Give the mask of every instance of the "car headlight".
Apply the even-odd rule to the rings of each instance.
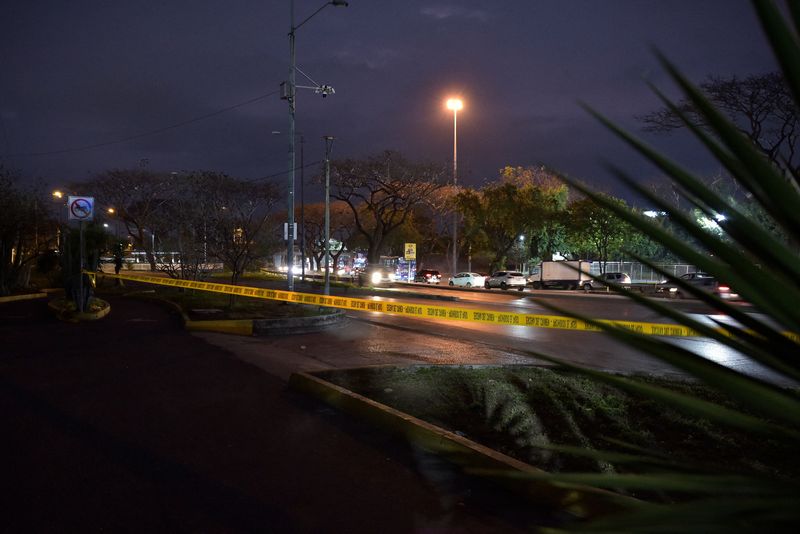
[[[395,273],[390,273],[388,276],[389,281],[394,282],[396,280],[396,276]]]
[[[374,284],[376,284],[380,283],[381,279],[381,273],[379,272],[374,272],[371,277],[372,283]]]

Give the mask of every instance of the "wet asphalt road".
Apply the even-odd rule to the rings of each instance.
[[[399,350],[421,363],[458,363],[462,364],[487,363],[542,363],[534,357],[538,353],[592,368],[624,373],[646,373],[662,375],[680,375],[674,368],[616,341],[601,333],[500,325],[471,322],[411,318],[373,313],[348,311],[348,315],[357,321],[398,330],[394,335],[385,331],[364,337],[364,343],[374,347],[393,347],[387,350]],[[545,291],[457,290],[422,284],[399,284],[394,287],[375,292],[374,299],[389,302],[449,305],[465,308],[523,313],[555,314],[540,303],[545,301],[564,309],[593,318],[661,323],[671,322],[650,309],[637,304],[623,296],[601,292],[586,294],[576,291],[550,290]],[[706,358],[744,373],[781,384],[787,383],[781,377],[721,344],[705,338],[668,338],[669,342],[690,350]],[[711,311],[700,301],[660,299],[662,303],[692,315],[696,319],[710,323],[712,318],[722,321],[729,320],[724,316],[707,314]],[[409,343],[403,350],[404,340],[412,334],[433,337],[421,344]],[[439,296],[457,300],[437,301],[422,296]],[[733,303],[747,311],[750,307],[743,303]]]

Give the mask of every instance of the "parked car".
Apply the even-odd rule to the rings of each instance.
[[[619,272],[606,272],[599,277],[603,280],[590,280],[583,285],[584,290],[588,292],[594,289],[603,289],[608,290],[611,284],[615,284],[629,289],[631,284],[631,278],[627,273]]]
[[[719,282],[715,277],[707,273],[702,272],[686,273],[680,277],[681,280],[702,290],[713,294],[722,299],[736,299],[739,297],[727,284]],[[657,287],[657,292],[666,294],[671,297],[676,298],[684,298],[693,296],[673,283],[667,282],[663,282]]]
[[[439,284],[441,277],[439,270],[423,269],[415,273],[414,282],[428,283],[431,284]]]
[[[493,287],[498,287],[504,290],[506,290],[512,287],[516,288],[520,291],[523,291],[527,282],[526,278],[521,272],[513,271],[497,271],[485,280],[484,287],[489,290]]]
[[[461,272],[450,278],[449,283],[450,286],[468,287],[483,287],[486,281],[486,276],[472,272]]]

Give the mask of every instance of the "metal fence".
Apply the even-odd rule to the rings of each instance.
[[[604,272],[623,272],[628,274],[631,278],[632,283],[656,283],[662,281],[663,277],[648,266],[638,262],[606,262]],[[695,266],[688,264],[656,264],[662,269],[676,277],[679,277],[687,273],[699,271]],[[601,262],[592,262],[590,269],[591,274],[599,275],[601,272]]]

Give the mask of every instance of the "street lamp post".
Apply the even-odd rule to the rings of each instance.
[[[293,267],[294,237],[295,226],[294,215],[295,147],[296,82],[296,31],[304,24],[328,5],[347,7],[348,3],[342,0],[331,0],[327,2],[296,26],[294,20],[294,0],[290,0],[290,21],[289,44],[290,61],[289,74],[286,98],[289,104],[289,171],[287,205],[287,290],[294,291],[294,284],[292,272]],[[332,91],[328,86],[319,86],[315,89],[325,96]]]
[[[301,197],[300,224],[298,232],[300,240],[301,264],[301,280],[305,283],[305,266],[306,262],[305,245],[304,206],[304,135],[300,132],[295,132],[295,136],[300,137],[300,193]],[[272,135],[280,135],[281,131],[272,131]]]
[[[453,133],[453,181],[454,189],[457,188],[457,112],[463,108],[463,101],[457,98],[451,98],[446,101],[447,108],[453,111],[454,124]],[[453,248],[452,269],[453,277],[457,272],[457,235],[458,215],[456,211],[453,216]]]
[[[115,208],[111,207],[107,208],[107,213],[114,218],[115,235],[115,239],[118,243],[119,239],[119,220],[117,216],[116,217],[116,212]]]
[[[301,281],[305,283],[305,265],[306,261],[305,250],[305,237],[304,214],[304,137],[302,133],[299,134],[300,140],[300,193],[301,197],[300,228],[299,234],[300,238],[301,266]]]
[[[324,280],[324,295],[330,295],[330,156],[334,139],[336,139],[332,136],[324,136],[325,144],[325,202],[324,225],[324,263],[325,267]]]
[[[61,227],[61,217],[58,217],[57,222],[58,222],[57,231],[57,246],[60,252],[61,248],[61,236],[62,232]],[[54,190],[52,193],[53,198],[61,201],[63,197],[63,193],[59,190]]]

